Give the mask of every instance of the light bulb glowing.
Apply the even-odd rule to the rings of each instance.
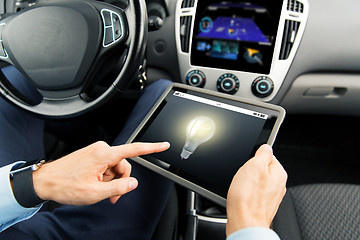
[[[215,133],[216,127],[215,123],[211,118],[204,116],[199,116],[191,120],[186,129],[186,141],[180,155],[182,160],[183,159],[188,159],[190,155],[194,152],[199,145],[207,141],[213,137]]]

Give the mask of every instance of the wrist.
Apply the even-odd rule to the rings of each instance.
[[[45,160],[40,160],[33,164],[30,162],[24,164],[16,167],[11,170],[10,175],[11,185],[14,196],[16,200],[22,207],[29,208],[35,207],[39,205],[44,202],[44,199],[39,198],[39,197],[35,191],[34,186],[33,176],[33,172],[37,170],[41,167]]]
[[[41,199],[46,200],[44,201],[50,200],[50,193],[49,195],[50,190],[50,186],[47,182],[47,181],[49,178],[49,176],[46,176],[46,175],[48,164],[44,164],[41,168],[36,171],[33,172],[33,184],[36,195]]]

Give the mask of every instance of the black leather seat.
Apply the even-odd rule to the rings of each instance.
[[[360,186],[356,185],[340,184],[314,184],[312,185],[306,185],[289,188],[274,220],[273,224],[273,228],[278,234],[282,240],[320,240],[324,239],[331,240],[360,240]]]

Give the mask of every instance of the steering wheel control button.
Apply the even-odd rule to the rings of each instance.
[[[106,9],[102,9],[101,12],[102,20],[103,18],[104,30],[103,47],[107,47],[113,44],[121,39],[124,34],[123,35],[124,24],[120,15],[117,13],[111,10]]]
[[[110,26],[112,25],[111,20],[111,16],[110,12],[106,11],[103,11],[102,14],[103,19],[105,26]]]
[[[206,81],[206,77],[204,73],[202,71],[198,70],[191,70],[186,76],[186,81],[189,85],[197,87],[201,87],[201,88],[205,86]]]
[[[229,73],[225,74],[224,74],[219,77],[217,83],[217,88],[219,92],[227,93],[230,94],[234,94],[238,91],[239,87],[239,82],[238,78],[234,75]]]
[[[112,43],[113,41],[113,32],[111,28],[107,28],[106,30],[105,28],[104,37],[104,45],[108,45]]]
[[[268,96],[273,92],[273,88],[274,86],[273,82],[270,78],[263,76],[255,79],[252,84],[252,91],[254,95],[260,98],[264,98]]]
[[[112,15],[114,30],[114,34],[115,40],[119,39],[122,35],[122,29],[120,19],[117,15],[113,14]]]

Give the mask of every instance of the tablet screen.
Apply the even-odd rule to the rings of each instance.
[[[167,151],[146,156],[142,156],[142,158],[170,172],[220,196],[226,198],[228,188],[235,173],[245,162],[253,156],[258,147],[262,144],[267,143],[280,112],[273,110],[237,101],[186,89],[178,88],[172,88],[136,136],[134,142],[149,142],[168,141],[172,145]]]

